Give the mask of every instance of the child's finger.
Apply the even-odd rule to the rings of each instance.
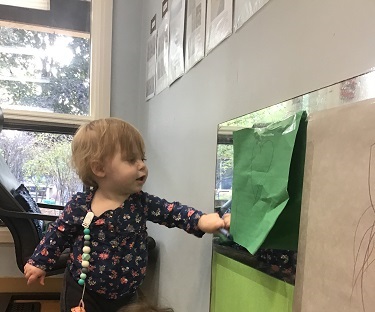
[[[28,279],[29,279],[29,278],[32,274],[30,270],[25,270],[24,273],[25,278]]]
[[[28,277],[27,284],[28,285],[29,285],[35,282],[36,280],[37,282],[38,277],[35,275],[31,275]]]
[[[231,214],[225,214],[223,217],[224,223],[225,223],[224,227],[227,229],[229,229],[230,228]]]
[[[221,228],[223,228],[225,224],[223,218],[222,220],[219,216],[219,218],[214,218],[212,221],[211,225],[211,229],[212,231],[216,231]]]
[[[25,276],[27,279],[27,285],[29,285],[33,283],[38,281],[39,279],[39,283],[42,285],[44,285],[44,280],[45,276],[43,274],[39,274],[33,273],[31,274],[27,274],[29,275]]]

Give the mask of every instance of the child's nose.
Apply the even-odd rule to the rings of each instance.
[[[145,166],[145,162],[142,160],[138,160],[137,163],[139,169],[143,169]]]

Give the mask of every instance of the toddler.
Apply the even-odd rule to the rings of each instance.
[[[91,188],[86,192],[77,193],[66,205],[61,215],[50,227],[23,269],[28,284],[39,281],[43,285],[45,275],[54,265],[66,245],[70,245],[70,260],[64,276],[64,285],[61,297],[61,311],[115,312],[121,308],[137,301],[137,289],[145,277],[148,253],[146,243],[147,238],[146,220],[170,227],[177,227],[200,238],[205,232],[212,233],[222,228],[229,228],[229,218],[222,218],[216,213],[205,214],[191,207],[166,200],[142,191],[148,175],[148,171],[145,161],[145,149],[144,142],[139,132],[130,124],[115,118],[107,118],[93,121],[79,128],[72,141],[72,162],[83,184]]]

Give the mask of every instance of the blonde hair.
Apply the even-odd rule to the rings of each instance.
[[[77,131],[73,138],[72,145],[72,164],[83,183],[87,186],[97,187],[94,174],[92,171],[91,166],[94,161],[101,163],[114,156],[117,151],[120,151],[122,158],[128,160],[143,159],[145,156],[145,150],[143,138],[137,129],[130,124],[120,119],[114,118],[106,118],[92,121],[87,124],[81,126]]]

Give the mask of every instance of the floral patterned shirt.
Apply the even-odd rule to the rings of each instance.
[[[133,293],[142,282],[145,276],[148,256],[147,247],[146,220],[170,227],[178,227],[198,237],[203,236],[204,232],[200,231],[197,225],[202,212],[176,202],[170,202],[144,192],[140,192],[130,196],[121,206],[114,210],[108,210],[98,217],[95,216],[90,225],[91,246],[89,271],[86,280],[86,287],[108,299],[117,299],[123,295]],[[89,191],[85,193],[78,193],[68,202],[59,218],[51,224],[44,237],[36,248],[28,263],[46,271],[52,270],[61,253],[68,244],[71,248],[70,259],[68,266],[73,278],[78,282],[82,267],[83,229],[82,223],[88,211],[91,211],[91,202],[95,191]]]

